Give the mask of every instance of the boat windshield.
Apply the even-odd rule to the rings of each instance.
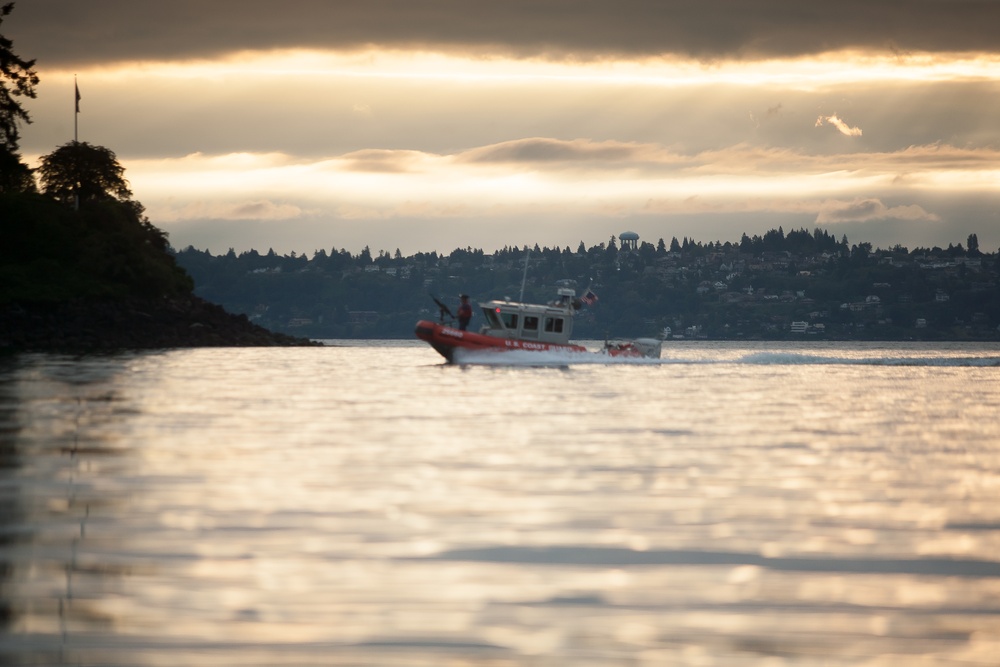
[[[488,323],[489,328],[495,329],[503,327],[494,309],[492,308],[485,308],[484,306],[483,310],[484,316]]]

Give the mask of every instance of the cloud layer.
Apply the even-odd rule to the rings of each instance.
[[[1000,129],[994,117],[1000,82],[1000,3],[984,0],[844,0],[835,4],[784,0],[503,0],[290,0],[276,5],[258,0],[152,3],[99,0],[21,0],[3,27],[20,55],[38,60],[40,97],[27,105],[36,123],[23,129],[22,153],[32,160],[70,139],[78,120],[81,140],[110,147],[122,160],[137,197],[177,245],[309,251],[322,247],[399,247],[407,251],[529,243],[599,242],[627,227],[647,238],[682,236],[729,240],[775,227],[829,225],[874,242],[945,245],[976,231],[984,247],[1000,244],[997,185],[1000,179]],[[75,74],[83,96],[79,118],[72,115]]]
[[[135,186],[144,191],[150,214],[166,223],[200,219],[286,219],[327,215],[332,218],[381,220],[419,217],[426,220],[460,218],[505,219],[544,214],[589,216],[596,211],[612,217],[766,213],[797,216],[809,224],[830,225],[888,220],[939,223],[941,215],[913,201],[956,191],[947,175],[961,174],[973,181],[986,165],[1000,164],[1000,152],[994,149],[967,149],[936,145],[910,148],[898,153],[822,156],[742,145],[687,155],[657,144],[537,138],[503,142],[448,154],[403,150],[366,151],[307,161],[280,154],[252,156],[241,155],[213,157],[195,154],[180,159],[135,161],[131,167]],[[184,191],[195,201],[178,207],[173,192]],[[866,167],[845,172],[840,166],[862,162]],[[992,178],[989,170],[978,178]]]
[[[235,51],[298,48],[325,49],[362,49],[376,44],[383,48],[424,49],[531,56],[600,58],[680,54],[701,59],[791,56],[846,49],[942,52],[999,50],[1000,3],[984,0],[841,0],[835,3],[794,0],[568,0],[438,0],[419,2],[408,0],[285,0],[278,5],[262,0],[176,0],[167,4],[126,0],[33,0],[18,4],[16,18],[18,45],[45,57],[47,65],[70,66],[115,61],[208,58]]]

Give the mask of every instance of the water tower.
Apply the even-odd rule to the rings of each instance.
[[[620,234],[619,238],[622,250],[627,250],[636,251],[638,247],[639,235],[634,232],[628,231]]]

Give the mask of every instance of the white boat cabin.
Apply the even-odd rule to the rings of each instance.
[[[575,292],[571,289],[562,288],[558,290],[558,299],[548,304],[529,304],[504,300],[496,300],[478,304],[482,309],[486,322],[479,333],[498,337],[564,344],[568,343],[573,330],[573,319],[576,307]]]

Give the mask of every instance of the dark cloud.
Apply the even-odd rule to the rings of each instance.
[[[872,48],[895,51],[997,51],[1000,46],[1000,3],[993,0],[844,0],[826,3],[791,0],[507,0],[285,0],[279,4],[262,0],[179,0],[157,3],[128,0],[21,0],[4,26],[5,35],[14,39],[17,52],[48,67],[134,59],[187,59],[246,49],[259,50],[305,47],[362,48],[371,45],[406,48],[426,46],[436,49],[476,49],[490,53],[585,58],[615,55],[655,55],[674,53],[702,58],[795,55],[845,48]]]
[[[838,224],[848,222],[869,222],[889,219],[902,220],[916,220],[932,222],[940,222],[940,217],[915,204],[895,206],[888,206],[877,198],[859,198],[848,202],[834,200],[826,202],[820,205],[818,214],[815,223],[819,225]]]
[[[353,171],[377,173],[405,173],[413,171],[413,162],[422,155],[414,151],[388,150],[368,149],[354,152],[342,156],[346,167]]]
[[[531,138],[506,142],[469,151],[461,156],[460,161],[474,163],[509,162],[532,163],[609,161],[619,161],[636,158],[642,147],[615,142],[567,141],[545,138]]]

